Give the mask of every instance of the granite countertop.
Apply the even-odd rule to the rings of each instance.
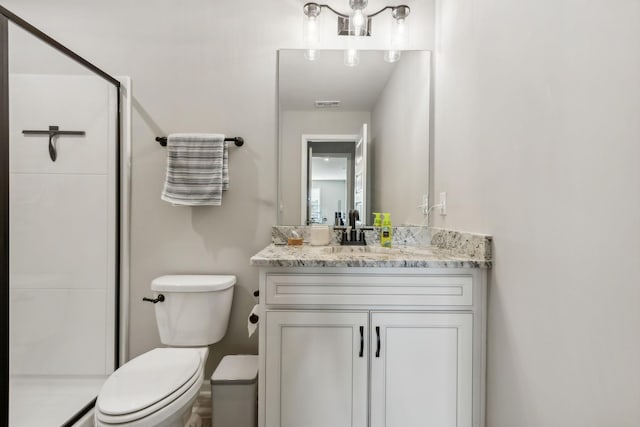
[[[387,248],[379,246],[312,246],[308,245],[294,246],[271,244],[252,257],[250,261],[251,265],[256,266],[287,267],[367,267],[390,268],[398,267],[409,268],[490,268],[493,262],[489,259],[474,257],[458,253],[452,250],[439,248],[435,246],[411,246]]]

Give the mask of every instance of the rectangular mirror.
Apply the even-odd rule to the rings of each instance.
[[[420,206],[428,193],[430,116],[430,85],[431,57],[429,51],[404,51],[397,63],[384,62],[384,51],[360,51],[360,63],[354,67],[345,66],[342,50],[320,50],[315,61],[306,60],[303,50],[279,50],[278,55],[278,112],[279,116],[278,225],[334,224],[338,214],[346,224],[346,214],[356,208],[363,224],[373,224],[373,212],[390,212],[394,224],[422,224],[424,217]]]

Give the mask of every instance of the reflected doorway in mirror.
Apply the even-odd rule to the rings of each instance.
[[[301,160],[301,166],[302,170],[300,184],[301,198],[301,224],[311,225],[317,224],[334,225],[336,214],[345,219],[348,211],[353,209],[355,188],[354,181],[357,135],[353,135],[302,135]]]

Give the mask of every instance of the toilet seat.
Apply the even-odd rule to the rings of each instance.
[[[99,394],[96,404],[96,419],[105,424],[119,424],[130,423],[149,416],[169,406],[175,405],[180,406],[198,393],[202,381],[204,365],[203,360],[203,349],[193,348],[159,348],[146,353],[126,363],[109,377]]]

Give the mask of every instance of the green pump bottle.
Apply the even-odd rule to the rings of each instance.
[[[380,241],[382,247],[388,247],[388,248],[392,247],[392,226],[391,222],[390,213],[382,213],[383,217],[382,226],[380,234]]]

